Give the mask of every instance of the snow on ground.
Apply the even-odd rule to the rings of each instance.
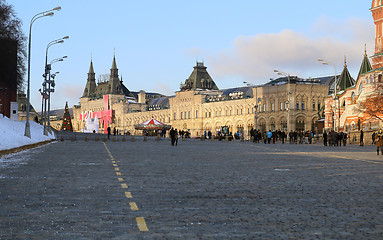
[[[30,121],[31,134],[31,138],[24,136],[25,130],[25,121],[15,121],[3,116],[4,115],[0,114],[0,150],[5,150],[14,148],[35,143],[46,141],[51,139],[55,139],[54,134],[48,134],[48,136],[43,135],[43,126],[38,124],[34,121]]]

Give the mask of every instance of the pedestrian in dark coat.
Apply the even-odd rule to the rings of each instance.
[[[363,146],[364,144],[364,139],[363,141],[364,135],[363,130],[361,130],[360,135],[360,146]]]
[[[114,126],[113,132],[114,136],[115,136],[117,132],[115,127]]]
[[[107,129],[108,137],[109,140],[110,138],[111,132],[111,128],[109,126]]]
[[[323,140],[324,146],[327,146],[327,135],[326,130],[323,134]]]
[[[382,156],[383,154],[383,132],[381,128],[376,135],[375,133],[375,144],[377,147],[377,155],[379,155],[379,147],[381,151]]]
[[[175,145],[174,144],[176,140],[176,131],[172,128],[169,133],[170,135],[171,141],[171,145]]]

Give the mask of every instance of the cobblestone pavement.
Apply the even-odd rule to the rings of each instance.
[[[383,184],[383,156],[377,156],[374,146],[325,147],[320,144],[306,145],[274,144],[256,144],[248,142],[226,142],[193,140],[179,141],[178,146],[171,146],[169,140],[156,141],[153,137],[144,142],[141,137],[132,142],[129,136],[126,142],[101,141],[67,140],[5,157],[0,160],[0,239],[383,239],[383,204],[382,200]]]

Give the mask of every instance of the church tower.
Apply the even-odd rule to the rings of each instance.
[[[93,63],[91,59],[90,67],[89,69],[87,83],[82,97],[90,97],[95,93],[96,87],[95,74],[93,66]]]
[[[383,67],[383,51],[382,47],[383,41],[383,4],[382,0],[373,0],[372,2],[372,6],[371,10],[375,25],[375,53],[372,57],[372,68],[374,69]]]
[[[123,94],[123,93],[120,80],[119,81],[118,70],[116,63],[115,55],[114,55],[113,59],[112,68],[109,70],[111,71],[110,73],[109,88],[110,94]]]

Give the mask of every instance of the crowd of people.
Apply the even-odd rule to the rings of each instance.
[[[308,144],[312,144],[314,136],[314,132],[312,131],[296,131],[298,130],[288,132],[288,133],[283,130],[268,131],[264,130],[263,132],[260,130],[254,129],[252,128],[249,133],[250,133],[251,140],[254,142],[262,142],[270,144],[272,143],[274,144],[279,141],[283,144],[288,141],[289,141],[290,144],[302,144],[306,143]]]

